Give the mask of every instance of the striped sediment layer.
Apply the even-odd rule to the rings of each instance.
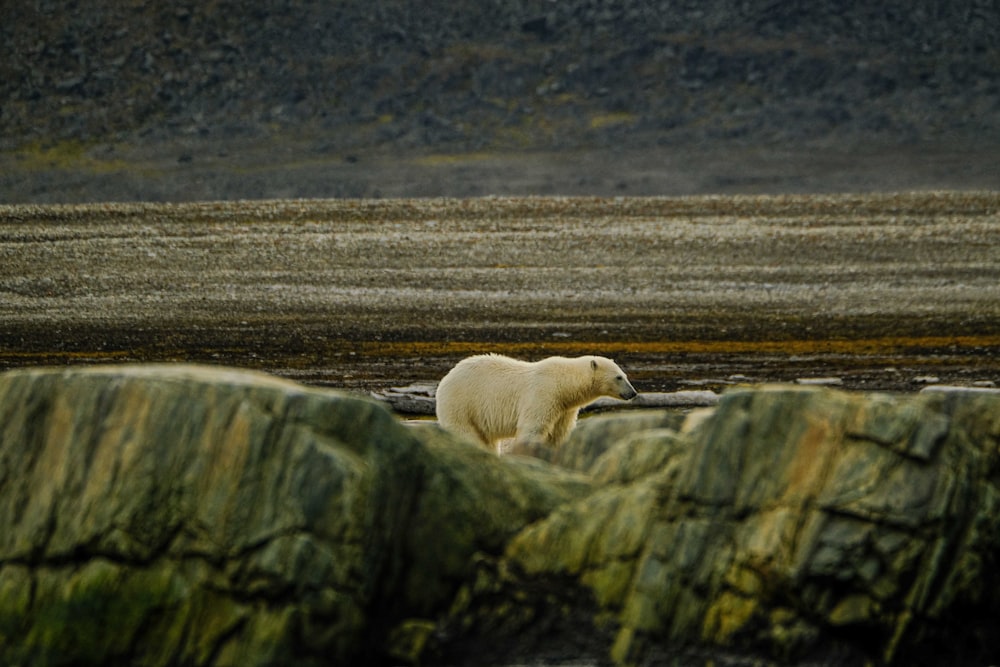
[[[4,367],[98,361],[201,361],[255,367],[311,382],[365,390],[438,379],[460,356],[492,350],[529,358],[557,354],[600,353],[615,357],[646,390],[667,390],[686,380],[739,374],[763,381],[814,375],[842,375],[848,385],[893,389],[929,372],[952,382],[1000,380],[1000,196],[986,191],[863,195],[604,198],[535,197],[383,200],[295,200],[0,207],[0,364]]]

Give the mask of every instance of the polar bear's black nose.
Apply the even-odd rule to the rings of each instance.
[[[634,398],[637,394],[636,390],[629,384],[620,394],[621,398],[625,400],[630,400]]]

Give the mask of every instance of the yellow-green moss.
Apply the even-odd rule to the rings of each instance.
[[[27,169],[46,170],[54,168],[61,169],[80,169],[96,173],[106,173],[124,170],[128,166],[123,160],[104,160],[93,157],[89,152],[92,146],[77,140],[65,140],[53,143],[35,142],[21,147],[14,155],[21,166]]]
[[[597,114],[590,117],[589,122],[589,127],[593,130],[600,129],[612,126],[626,125],[634,123],[636,119],[636,115],[628,112],[610,112],[612,113]]]

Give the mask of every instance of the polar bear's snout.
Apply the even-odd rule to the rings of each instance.
[[[624,400],[631,400],[637,396],[637,392],[627,379],[623,379],[622,383],[623,383],[619,396]]]

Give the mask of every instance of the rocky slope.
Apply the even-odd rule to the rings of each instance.
[[[313,152],[355,159],[358,152],[380,147],[394,150],[512,150],[683,143],[693,141],[822,143],[997,142],[1000,112],[1000,7],[989,1],[848,2],[776,3],[768,0],[693,2],[571,0],[555,3],[539,0],[411,3],[395,0],[325,3],[303,0],[282,2],[216,0],[200,3],[5,3],[0,28],[0,118],[4,150],[70,141],[86,147],[102,142],[133,144],[186,138],[197,141],[309,137]]]
[[[23,370],[0,375],[0,593],[0,661],[9,664],[292,665],[379,664],[524,664],[558,657],[600,664],[656,664],[667,657],[721,664],[990,664],[999,658],[996,558],[1000,537],[996,475],[1000,425],[1000,397],[994,392],[941,392],[906,397],[781,387],[729,393],[715,410],[688,417],[657,411],[585,420],[552,465],[516,457],[499,458],[429,424],[407,428],[374,403],[247,372],[184,366],[120,366],[85,369]]]

